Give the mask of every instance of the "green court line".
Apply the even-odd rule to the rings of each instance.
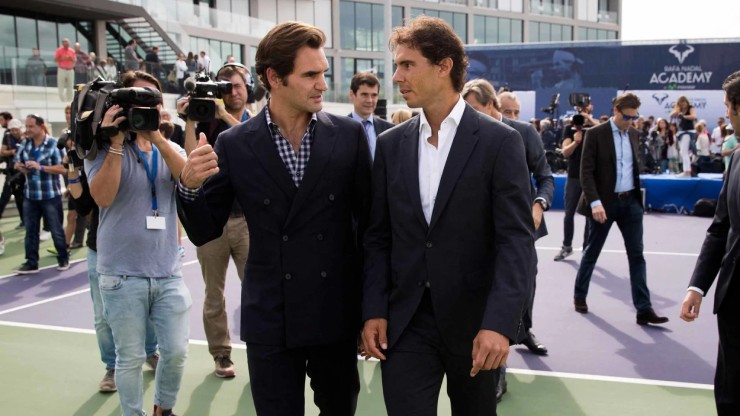
[[[2,414],[30,416],[55,415],[71,415],[80,416],[120,414],[117,394],[104,394],[97,392],[97,384],[104,374],[94,335],[88,334],[0,325],[0,407]],[[508,391],[499,408],[498,415],[511,416],[594,416],[639,415],[702,416],[714,414],[713,394],[710,390],[658,386],[520,374],[508,374]],[[205,346],[191,344],[176,413],[183,416],[228,415],[255,416],[249,384],[244,350],[235,349],[232,357],[237,367],[237,377],[229,380],[213,377],[213,362]],[[384,409],[379,364],[372,362],[360,362],[361,388],[357,416],[381,416],[386,414]],[[153,398],[153,371],[144,370],[145,410],[150,411]],[[312,403],[312,394],[306,382],[306,416],[318,415],[318,411]],[[450,415],[450,409],[443,385],[438,415]]]

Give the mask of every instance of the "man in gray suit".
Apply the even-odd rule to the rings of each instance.
[[[719,347],[715,380],[715,398],[718,415],[723,416],[740,414],[740,344],[740,326],[737,318],[740,313],[740,280],[733,276],[740,271],[736,266],[740,248],[737,230],[740,225],[740,190],[738,182],[740,178],[740,167],[733,154],[730,159],[713,221],[709,228],[695,267],[681,310],[681,318],[688,322],[698,318],[703,296],[707,294],[716,277],[717,281],[714,305],[714,312],[717,316],[719,336]],[[722,85],[726,95],[727,116],[736,132],[740,127],[740,70],[729,76]]]
[[[477,79],[468,82],[463,89],[462,95],[469,105],[478,111],[506,124],[518,131],[524,140],[524,144],[528,169],[535,181],[537,187],[531,186],[532,202],[532,214],[535,227],[535,240],[546,235],[548,231],[542,214],[549,208],[554,192],[554,179],[550,168],[546,160],[544,149],[540,136],[531,124],[508,118],[503,116],[493,86],[487,81],[483,79]],[[525,331],[522,343],[533,353],[540,355],[546,355],[548,351],[545,345],[538,340],[531,331],[532,325],[532,312],[536,287],[537,257],[534,253],[532,269],[533,274],[532,279],[533,284],[529,301],[522,318]],[[497,400],[501,399],[507,388],[505,377],[505,367],[501,367],[501,374],[496,391]]]
[[[352,77],[349,96],[354,108],[353,112],[349,114],[350,117],[360,122],[365,128],[371,155],[374,159],[377,138],[381,133],[394,126],[393,124],[374,115],[378,100],[380,88],[380,83],[375,74],[368,72],[359,72]]]

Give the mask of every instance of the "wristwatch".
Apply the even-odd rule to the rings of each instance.
[[[543,211],[547,211],[549,209],[549,205],[545,199],[543,198],[538,198],[534,200],[536,201],[535,202],[540,204],[543,210]]]

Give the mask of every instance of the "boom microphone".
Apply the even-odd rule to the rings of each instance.
[[[196,87],[196,83],[194,77],[190,77],[186,79],[185,80],[183,84],[185,89],[189,92],[190,92],[194,91]]]

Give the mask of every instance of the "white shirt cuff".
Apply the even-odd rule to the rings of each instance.
[[[693,291],[698,293],[702,295],[703,297],[705,294],[705,292],[699,288],[694,286],[690,286],[687,290],[688,291]]]

